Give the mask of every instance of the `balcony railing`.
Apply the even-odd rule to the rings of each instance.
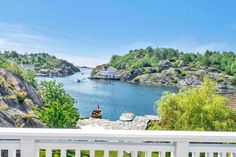
[[[145,157],[170,157],[217,157],[236,157],[236,132],[200,132],[178,131],[126,131],[96,130],[65,129],[36,129],[0,128],[0,147],[1,153],[0,157],[52,157],[55,152],[61,157],[65,157],[71,155],[77,157],[85,156],[96,157],[121,157],[125,156],[138,157],[136,156]]]

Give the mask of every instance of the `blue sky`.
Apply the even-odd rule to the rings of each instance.
[[[153,47],[170,47],[179,49],[183,51],[202,52],[207,49],[220,51],[227,50],[236,51],[236,0],[134,0],[60,0],[0,0],[0,50],[16,50],[21,53],[28,52],[47,52],[61,58],[67,59],[77,65],[83,65],[94,66],[103,63],[108,62],[112,54],[125,54],[131,49],[140,48],[144,48],[150,45]]]

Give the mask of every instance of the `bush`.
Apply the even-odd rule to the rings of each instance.
[[[182,70],[184,69],[177,68],[176,71],[179,77],[185,77],[186,75],[186,71]]]
[[[230,82],[231,85],[236,85],[236,76],[232,76],[234,77],[231,77]]]
[[[18,91],[16,92],[15,92],[17,99],[20,103],[23,103],[25,100],[27,96],[27,93],[23,91]]]
[[[37,117],[49,127],[56,128],[66,128],[71,127],[75,125],[79,118],[79,114],[77,109],[72,105],[77,101],[64,91],[63,86],[62,84],[59,84],[54,81],[47,81],[49,82],[43,81],[45,82],[41,82],[40,87],[42,100],[44,104],[45,105],[41,108],[39,109],[35,108]]]
[[[160,67],[157,67],[155,68],[157,73],[161,73],[161,71]]]
[[[179,83],[178,82],[178,80],[172,79],[171,78],[171,82],[175,84]]]
[[[160,123],[151,124],[151,129],[176,130],[191,130],[214,131],[236,131],[236,116],[232,109],[225,106],[228,101],[228,99],[218,94],[215,88],[216,83],[211,81],[205,77],[203,84],[198,88],[187,88],[180,90],[180,92],[176,94],[173,94],[166,92],[157,103],[160,117]]]

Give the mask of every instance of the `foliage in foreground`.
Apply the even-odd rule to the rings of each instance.
[[[166,92],[157,103],[160,117],[160,123],[154,122],[150,124],[150,129],[175,130],[191,130],[214,131],[236,131],[236,116],[234,112],[229,108],[224,105],[227,103],[228,99],[218,94],[215,88],[215,83],[208,79],[205,79],[200,88],[190,88],[182,89],[178,94],[173,94]]]
[[[44,105],[41,109],[36,109],[36,113],[39,119],[49,127],[56,128],[66,128],[71,127],[75,125],[79,118],[79,114],[77,109],[73,106],[75,102],[75,99],[65,92],[65,91],[62,84],[59,84],[54,81],[42,81],[40,85],[41,95]]]

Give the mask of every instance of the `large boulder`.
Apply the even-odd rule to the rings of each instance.
[[[186,84],[185,80],[181,80],[178,82],[178,86],[187,86],[187,82]]]
[[[232,86],[223,81],[224,82],[220,82],[217,86],[217,88],[225,90],[226,89],[232,89],[236,88]]]
[[[217,73],[220,73],[221,71],[215,68],[209,68],[208,67],[207,72]]]
[[[179,59],[176,63],[178,68],[185,67],[186,65],[186,63],[184,61],[180,60]]]
[[[195,72],[197,73],[195,74],[200,75],[206,75],[208,72],[205,70],[199,70]]]
[[[15,125],[15,121],[13,117],[4,111],[2,110],[0,110],[0,127],[14,127]]]
[[[37,119],[32,117],[26,117],[28,116],[24,117],[20,117],[20,115],[17,120],[16,118],[16,127],[29,128],[45,128],[46,126]]]
[[[139,75],[143,74],[143,70],[139,69],[134,69],[130,71],[124,71],[121,75],[121,80],[124,81],[131,81],[132,80]]]
[[[163,60],[159,61],[158,65],[161,71],[166,70],[173,66],[171,62],[168,60]]]
[[[186,75],[184,80],[187,85],[190,86],[197,86],[201,84],[201,82],[198,77],[195,77],[197,76],[190,74],[188,74]]]
[[[161,72],[163,75],[167,75],[175,77],[178,73],[177,72],[175,68],[170,68],[166,70],[164,70]]]

